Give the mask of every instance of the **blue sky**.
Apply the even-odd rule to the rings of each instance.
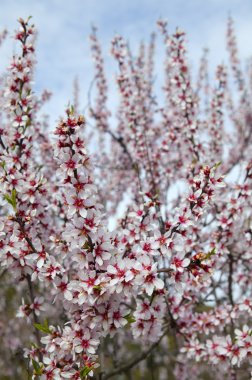
[[[159,17],[167,19],[170,32],[178,25],[187,32],[189,43],[189,56],[192,66],[196,67],[204,47],[210,48],[210,60],[212,68],[217,64],[227,60],[225,49],[225,40],[226,22],[229,12],[235,20],[239,49],[243,62],[252,55],[251,39],[252,35],[252,0],[138,0],[92,0],[0,0],[0,31],[5,27],[12,33],[16,26],[16,20],[20,17],[25,17],[32,15],[39,32],[37,47],[38,64],[35,81],[37,91],[47,89],[53,92],[53,97],[45,109],[51,116],[52,124],[62,112],[65,106],[72,98],[72,85],[75,75],[79,77],[81,88],[81,102],[83,109],[87,102],[87,93],[93,74],[92,60],[90,54],[88,37],[91,25],[95,24],[99,30],[99,34],[107,64],[107,73],[109,78],[113,79],[116,68],[110,56],[110,41],[115,33],[121,34],[128,39],[134,49],[139,41],[148,39],[151,32],[156,29],[156,22]],[[0,49],[0,68],[6,67],[15,47],[13,40],[9,38]],[[113,90],[110,103],[113,103]]]

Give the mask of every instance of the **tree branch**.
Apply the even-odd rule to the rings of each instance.
[[[106,373],[102,375],[101,379],[104,380],[110,379],[111,378],[123,372],[127,372],[128,371],[136,365],[147,358],[150,353],[156,348],[157,348],[163,338],[167,333],[167,330],[165,330],[165,331],[161,336],[157,342],[153,344],[139,356],[128,361],[128,362],[117,369],[106,374]]]

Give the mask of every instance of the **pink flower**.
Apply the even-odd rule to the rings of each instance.
[[[170,267],[175,271],[181,272],[182,273],[186,267],[188,267],[190,263],[190,259],[186,258],[185,257],[183,252],[179,252],[172,258]]]
[[[79,333],[80,337],[78,337],[74,338],[73,342],[74,350],[76,353],[80,353],[84,351],[85,353],[90,354],[95,354],[99,341],[96,339],[92,339],[91,336],[89,329],[83,332],[79,330]]]

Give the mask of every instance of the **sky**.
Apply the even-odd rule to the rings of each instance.
[[[252,54],[251,38],[252,34],[252,0],[122,0],[0,0],[0,30],[7,28],[9,32],[8,39],[0,49],[0,71],[7,66],[15,49],[15,42],[11,37],[17,25],[17,19],[21,17],[25,18],[31,15],[39,33],[37,44],[37,57],[38,61],[35,80],[35,90],[40,92],[46,89],[53,93],[53,97],[45,107],[45,112],[49,113],[52,123],[55,123],[59,116],[63,114],[65,107],[72,98],[73,79],[77,76],[81,87],[80,100],[83,110],[87,103],[87,93],[94,74],[88,37],[91,29],[91,25],[96,25],[102,46],[106,62],[106,68],[109,84],[114,80],[116,68],[110,55],[110,42],[115,34],[121,34],[129,41],[134,51],[140,41],[147,41],[152,31],[157,31],[156,22],[160,17],[167,19],[170,32],[178,26],[187,32],[189,43],[189,59],[192,66],[196,70],[203,48],[207,46],[210,50],[210,62],[212,70],[216,64],[228,61],[225,49],[225,41],[226,23],[229,13],[234,18],[240,55],[244,64]],[[115,94],[112,89],[110,103],[112,107],[115,99]],[[161,67],[161,56],[156,67]]]

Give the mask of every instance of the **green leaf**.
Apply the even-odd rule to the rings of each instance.
[[[4,161],[3,160],[0,164],[0,166],[4,169],[6,165],[6,162]]]
[[[102,286],[100,285],[94,285],[93,288],[94,290],[101,291],[102,290]]]
[[[131,324],[135,322],[136,320],[133,316],[133,315],[129,313],[130,314],[128,314],[125,316],[124,317],[127,321],[130,325]]]
[[[12,196],[13,208],[16,210],[17,203],[16,198],[16,193],[17,195],[16,190],[17,189],[13,189],[11,195]]]
[[[92,367],[84,366],[86,367],[83,367],[80,371],[80,376],[82,380],[84,380],[88,374],[92,369]]]
[[[213,248],[211,251],[206,254],[204,260],[206,260],[210,258],[212,256],[216,254],[216,248]]]
[[[4,195],[4,199],[12,206],[15,211],[16,209],[17,204],[16,197],[16,189],[12,189],[11,195],[7,194]]]
[[[75,112],[73,104],[72,106],[71,104],[69,108],[70,114],[70,115],[74,115]]]
[[[43,364],[41,365],[33,359],[32,358],[32,363],[34,370],[34,374],[37,375],[42,375],[43,373]]]
[[[12,205],[12,201],[11,197],[7,194],[4,195],[4,201],[5,199],[8,203]]]
[[[35,371],[39,371],[40,370],[40,366],[38,362],[37,362],[33,359],[32,358],[32,363],[35,370]]]
[[[47,334],[51,334],[52,332],[49,327],[48,324],[47,320],[45,320],[43,325],[38,323],[36,323],[35,322],[34,327],[37,329],[42,332]]]
[[[215,170],[223,163],[220,161],[216,163],[215,164],[215,165],[211,168]]]

